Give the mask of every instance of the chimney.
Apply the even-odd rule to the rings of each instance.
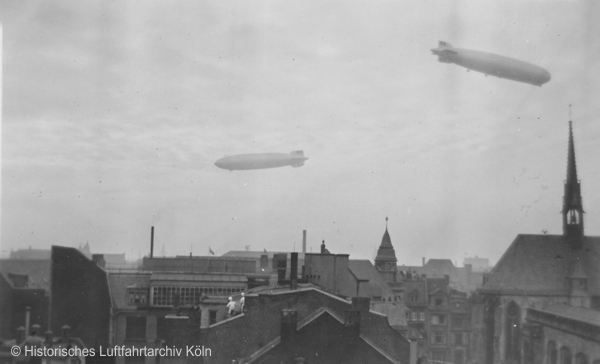
[[[49,330],[45,333],[45,342],[46,346],[52,347],[53,343],[53,332]]]
[[[154,240],[154,226],[152,226],[151,229],[151,245],[150,254],[150,258],[153,258]]]
[[[365,313],[370,311],[370,298],[368,297],[352,297],[352,310],[363,312],[365,312]]]
[[[360,333],[360,329],[361,311],[352,309],[354,310],[345,310],[345,317],[344,330],[347,335],[347,339],[359,338],[358,337]]]
[[[425,264],[425,257],[422,257],[422,265],[424,268]]]
[[[283,309],[281,312],[281,342],[290,342],[294,340],[296,332],[297,326],[297,311],[292,309]]]
[[[293,290],[297,289],[297,281],[298,261],[298,254],[297,252],[293,252],[292,251],[291,256],[290,278],[291,284],[290,289]]]
[[[25,327],[22,326],[17,329],[17,333],[16,342],[19,343],[23,342],[25,340],[26,336],[26,334],[25,336],[26,331]]]
[[[71,332],[71,327],[67,325],[65,325],[61,328],[62,332],[62,342],[70,342]]]
[[[31,309],[28,305],[26,308],[25,319],[25,334],[26,336],[29,334],[30,330],[30,319]]]
[[[302,249],[302,253],[306,253],[306,230],[303,230],[303,240]]]
[[[41,330],[41,326],[37,324],[33,324],[31,328],[31,336],[37,336],[37,335]]]

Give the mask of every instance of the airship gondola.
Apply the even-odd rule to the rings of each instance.
[[[290,153],[262,153],[246,154],[227,156],[216,161],[215,165],[220,168],[232,171],[235,170],[249,170],[273,168],[283,167],[288,165],[295,168],[303,166],[305,162],[308,158],[304,156],[303,151],[294,151]]]
[[[538,66],[525,62],[511,58],[494,54],[478,51],[458,48],[454,48],[451,44],[441,41],[439,41],[439,47],[431,50],[434,54],[438,56],[438,61],[444,63],[453,63],[471,70],[497,77],[539,86],[541,86],[551,80],[551,74],[546,70]]]

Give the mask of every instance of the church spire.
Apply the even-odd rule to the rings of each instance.
[[[580,189],[580,183],[577,177],[576,162],[572,126],[572,122],[570,119],[569,124],[568,155],[566,180],[564,186],[563,207],[562,211],[563,219],[563,234],[569,238],[569,243],[572,247],[577,249],[581,247],[581,238],[584,232],[582,199]]]

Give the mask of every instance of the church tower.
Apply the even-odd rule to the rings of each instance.
[[[391,283],[396,282],[397,265],[397,261],[394,249],[392,245],[390,236],[387,229],[387,223],[388,219],[386,216],[386,229],[384,234],[379,248],[375,260],[375,266],[380,273],[383,278],[386,282]]]
[[[583,217],[584,211],[582,205],[582,199],[580,189],[580,182],[577,178],[577,174],[574,145],[572,127],[572,121],[569,121],[568,161],[567,166],[567,176],[564,185],[563,207],[562,211],[563,221],[563,234],[567,239],[573,249],[580,249],[582,245],[582,239],[584,232],[584,221]]]

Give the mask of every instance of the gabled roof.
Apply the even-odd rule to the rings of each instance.
[[[349,270],[356,279],[364,281],[365,280],[369,281],[367,285],[366,292],[370,297],[376,297],[393,296],[393,292],[392,290],[372,263],[368,260],[349,260],[348,265]]]
[[[481,293],[545,295],[561,295],[565,296],[569,294],[565,277],[574,272],[588,276],[588,289],[591,295],[600,295],[600,237],[583,237],[582,249],[572,249],[566,237],[562,235],[518,235],[491,272],[488,280],[481,290]],[[576,269],[577,263],[582,266]]]
[[[316,327],[311,330],[311,326],[321,320],[326,320],[331,323],[324,327],[329,327],[334,335],[324,335],[322,341],[334,341],[339,340],[339,336],[335,334],[339,334],[339,329],[335,329],[331,324],[338,324],[340,328],[344,327],[344,319],[342,318],[332,310],[324,307],[321,307],[297,323],[297,333],[298,337],[309,337],[315,334],[314,329],[323,330]],[[354,350],[365,351],[361,346],[365,345],[369,347],[388,362],[392,364],[400,364],[400,361],[395,360],[391,355],[377,345],[374,341],[370,340],[368,336],[359,333],[360,341],[352,343],[336,343],[341,346],[346,345],[350,345],[354,348],[348,348],[348,350]],[[280,335],[275,340],[263,347],[247,358],[243,362],[248,364],[259,362],[265,355],[277,348],[282,344]]]
[[[28,288],[30,288],[50,290],[50,271],[51,263],[50,259],[30,259],[26,260],[16,259],[2,259],[0,262],[0,272],[6,277],[8,282],[12,282],[8,278],[8,274],[28,276]]]

